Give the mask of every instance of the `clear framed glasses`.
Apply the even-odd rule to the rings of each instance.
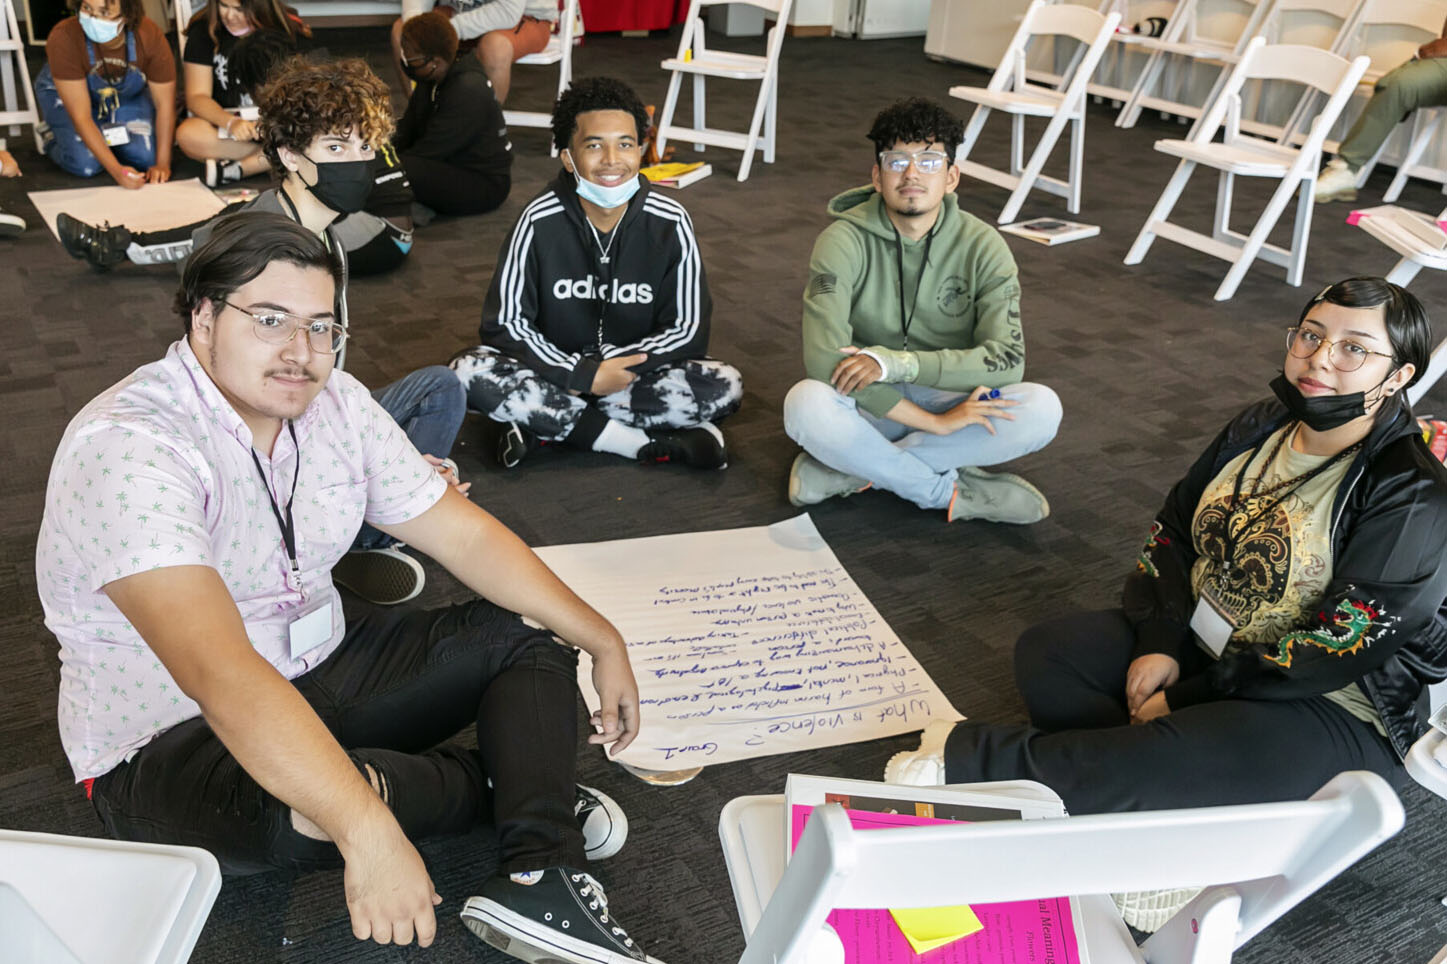
[[[921,174],[936,174],[944,170],[950,161],[949,155],[943,151],[927,150],[915,152],[892,150],[879,153],[879,161],[882,168],[894,174],[904,174],[912,162]]]
[[[249,310],[223,300],[222,304],[251,317],[253,324],[252,329],[257,338],[266,344],[281,345],[290,343],[300,331],[305,331],[310,349],[315,352],[325,354],[334,354],[340,349],[348,335],[346,328],[332,320],[305,318],[275,309]]]
[[[1315,330],[1298,326],[1287,328],[1287,347],[1290,354],[1303,359],[1313,357],[1323,345],[1328,346],[1328,359],[1335,368],[1344,372],[1354,371],[1360,368],[1371,354],[1393,359],[1393,355],[1372,350],[1356,342],[1347,339],[1332,341],[1324,338]]]

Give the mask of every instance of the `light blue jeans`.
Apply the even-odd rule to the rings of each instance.
[[[785,432],[817,460],[837,470],[864,479],[926,509],[946,508],[953,494],[957,469],[963,466],[990,466],[1007,462],[1043,448],[1055,437],[1063,413],[1056,393],[1044,385],[1024,382],[1002,388],[1002,397],[1020,403],[1008,410],[1015,420],[993,419],[995,435],[978,425],[970,425],[944,437],[913,429],[859,409],[854,399],[838,394],[830,384],[809,378],[792,386],[784,401]],[[893,385],[906,399],[931,412],[943,412],[965,398],[967,394],[908,384]]]

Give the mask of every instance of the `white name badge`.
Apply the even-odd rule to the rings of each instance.
[[[103,136],[108,146],[122,146],[128,144],[130,139],[127,129],[122,125],[102,127]]]
[[[1214,658],[1220,658],[1235,629],[1234,623],[1220,607],[1212,600],[1207,592],[1203,591],[1189,625],[1196,637],[1197,643]]]
[[[290,655],[294,661],[327,642],[331,637],[333,628],[333,600],[329,597],[300,610],[290,621],[288,627]]]

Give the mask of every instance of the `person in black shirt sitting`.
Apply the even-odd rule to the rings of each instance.
[[[482,65],[473,56],[457,59],[458,35],[446,16],[433,11],[408,19],[403,27],[401,41],[403,71],[417,84],[393,138],[417,201],[441,214],[469,215],[487,213],[501,205],[509,193],[512,153],[503,114]]]
[[[241,80],[233,55],[239,39],[258,31],[276,32],[292,51],[304,46],[311,32],[299,16],[276,0],[215,0],[194,15],[186,29],[184,57],[185,105],[190,116],[179,125],[176,136],[180,148],[191,158],[207,162],[207,183],[228,182],[266,172],[269,166],[258,145],[254,113],[243,117],[243,109],[254,106],[247,86]]]

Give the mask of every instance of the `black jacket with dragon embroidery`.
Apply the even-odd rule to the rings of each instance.
[[[1400,757],[1425,728],[1424,687],[1447,677],[1447,471],[1429,452],[1413,419],[1401,409],[1375,426],[1338,486],[1331,512],[1332,577],[1312,618],[1274,643],[1232,650],[1205,670],[1166,688],[1165,698],[1171,709],[1222,698],[1289,699],[1325,694],[1357,681],[1375,706]],[[1135,656],[1158,652],[1178,659],[1195,643],[1189,625],[1196,601],[1189,576],[1197,556],[1191,535],[1193,515],[1207,486],[1234,457],[1257,446],[1291,418],[1274,398],[1249,407],[1230,422],[1170,492],[1123,592],[1123,606],[1136,634]]]

